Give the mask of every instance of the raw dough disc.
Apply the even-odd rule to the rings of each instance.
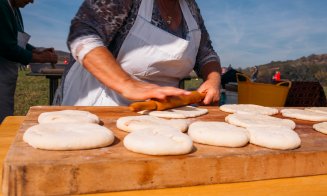
[[[125,137],[123,143],[126,148],[131,151],[138,153],[146,154],[151,155],[175,155],[186,154],[190,152],[193,147],[193,143],[191,139],[188,135],[182,133],[177,129],[170,126],[155,126],[151,127],[148,127],[142,130],[141,129],[133,131]]]
[[[182,119],[170,119],[172,120],[155,117],[155,116],[144,115],[142,116],[128,116],[119,118],[116,123],[117,128],[124,131],[128,132],[132,132],[133,130],[142,129],[146,128],[147,126],[160,125],[158,126],[163,125],[172,126],[176,128],[182,132],[186,131],[188,127],[188,120]]]
[[[256,114],[269,115],[273,115],[278,113],[278,109],[274,108],[257,105],[251,104],[227,104],[220,106],[220,108],[219,109],[225,112],[231,113],[235,113],[252,114]]]
[[[191,124],[188,131],[188,135],[191,137],[194,142],[211,145],[217,146],[234,147],[240,147],[246,145],[249,141],[248,133],[246,129],[225,123],[226,122],[209,122],[199,121]]]
[[[254,114],[241,114],[236,113],[228,115],[225,119],[225,121],[229,123],[234,125],[243,127],[258,126],[265,126],[269,125],[274,126],[285,126],[294,129],[296,126],[295,122],[291,120],[287,119],[283,119],[266,115]]]
[[[327,122],[321,122],[323,123],[314,124],[313,127],[315,130],[325,134],[327,134]]]
[[[197,117],[208,113],[208,110],[204,108],[199,108],[191,106],[183,106],[185,107],[181,107],[167,110],[161,111],[151,111],[150,110],[149,115],[164,118],[188,118]]]
[[[305,110],[316,112],[323,113],[323,114],[327,114],[327,107],[308,107],[310,108],[305,108]]]
[[[310,110],[294,109],[282,109],[281,112],[283,116],[287,117],[294,118],[302,120],[315,121],[327,121],[327,114],[322,113],[318,112],[308,111]]]
[[[50,150],[72,150],[89,149],[107,146],[113,143],[114,139],[114,136],[111,130],[99,125],[91,123],[45,123],[43,124],[39,124],[31,127],[24,133],[23,140],[30,145],[35,148]]]
[[[87,111],[75,110],[63,110],[61,111],[45,112],[40,114],[38,118],[38,121],[40,124],[45,123],[53,123],[51,122],[60,123],[70,123],[74,122],[79,123],[94,123],[98,124],[100,121],[98,116]]]
[[[278,149],[283,150],[294,149],[300,146],[301,144],[301,140],[297,133],[294,131],[288,128],[284,127],[273,127],[267,126],[265,127],[248,127],[247,130],[249,131],[250,137],[250,143],[260,146],[272,149]]]

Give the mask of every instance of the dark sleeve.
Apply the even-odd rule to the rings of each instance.
[[[78,38],[90,36],[94,37],[99,37],[103,41],[104,45],[108,45],[113,39],[117,33],[124,23],[131,9],[134,0],[85,0],[79,9],[76,15],[71,22],[70,30],[67,43],[69,49],[71,43]]]
[[[36,48],[32,45],[31,44],[27,44],[26,47],[27,50],[31,51]]]
[[[32,57],[32,52],[26,49],[19,47],[17,41],[17,36],[18,30],[17,32],[16,22],[11,10],[11,9],[8,4],[2,3],[1,2],[0,9],[0,56],[8,60],[21,63],[22,64],[26,65],[31,61]]]
[[[194,0],[190,0],[191,9],[196,17],[198,22],[199,27],[201,31],[201,37],[200,44],[197,55],[196,60],[196,64],[194,69],[198,75],[202,72],[200,72],[202,66],[210,62],[215,61],[219,64],[219,70],[221,69],[220,65],[220,61],[219,57],[215,51],[212,46],[212,43],[208,32],[205,26],[204,21],[200,12],[200,10],[198,6]]]

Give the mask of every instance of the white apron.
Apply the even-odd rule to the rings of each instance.
[[[179,1],[181,9],[189,30],[186,40],[171,34],[151,24],[153,7],[154,0],[143,0],[138,11],[138,15],[132,28],[124,41],[117,57],[117,61],[126,72],[133,77],[138,80],[156,84],[162,86],[171,86],[178,87],[179,81],[190,73],[195,65],[196,57],[200,42],[201,36],[201,32],[188,7],[187,3],[183,0]],[[72,67],[66,77],[63,88],[63,98],[62,105],[99,106],[108,106],[127,105],[131,102],[124,98],[114,91],[106,87],[101,83],[80,64],[77,61]]]

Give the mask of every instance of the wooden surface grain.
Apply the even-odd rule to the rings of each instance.
[[[4,189],[5,193],[38,195],[43,194],[69,194],[94,193],[113,191],[175,187],[262,180],[268,179],[327,174],[327,136],[312,130],[312,122],[304,121],[296,121],[297,125],[296,129],[302,140],[302,147],[295,150],[289,151],[272,150],[251,145],[241,148],[229,148],[215,147],[197,144],[191,154],[180,156],[150,156],[133,153],[126,150],[122,145],[122,140],[126,133],[118,130],[115,126],[115,122],[120,116],[133,115],[127,108],[121,107],[33,107],[28,114],[18,133],[14,143],[10,150],[5,162]],[[84,151],[47,151],[34,149],[22,141],[22,135],[25,130],[36,123],[37,116],[42,112],[47,111],[60,110],[62,109],[83,109],[99,115],[104,125],[113,130],[116,136],[116,141],[112,146],[104,148]],[[227,114],[222,112],[217,108],[210,108],[209,114],[196,120],[222,121]],[[320,182],[326,182],[326,175],[310,177],[311,181]],[[175,189],[189,191],[190,187],[185,188],[152,190],[152,191],[171,190],[173,195]],[[207,190],[216,185],[211,185]],[[244,183],[233,183],[242,185]],[[225,184],[220,187],[229,186]]]

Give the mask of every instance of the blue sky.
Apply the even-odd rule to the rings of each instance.
[[[268,63],[272,61],[283,60],[290,60],[313,54],[318,54],[327,53],[327,0],[196,0],[199,6],[214,47],[220,57],[223,66],[227,66],[231,64],[235,67],[246,67]],[[34,4],[30,4],[22,9],[26,31],[32,36],[30,43],[35,45],[48,47],[52,46],[57,49],[67,51],[66,42],[70,21],[77,11],[83,0],[35,0]]]

